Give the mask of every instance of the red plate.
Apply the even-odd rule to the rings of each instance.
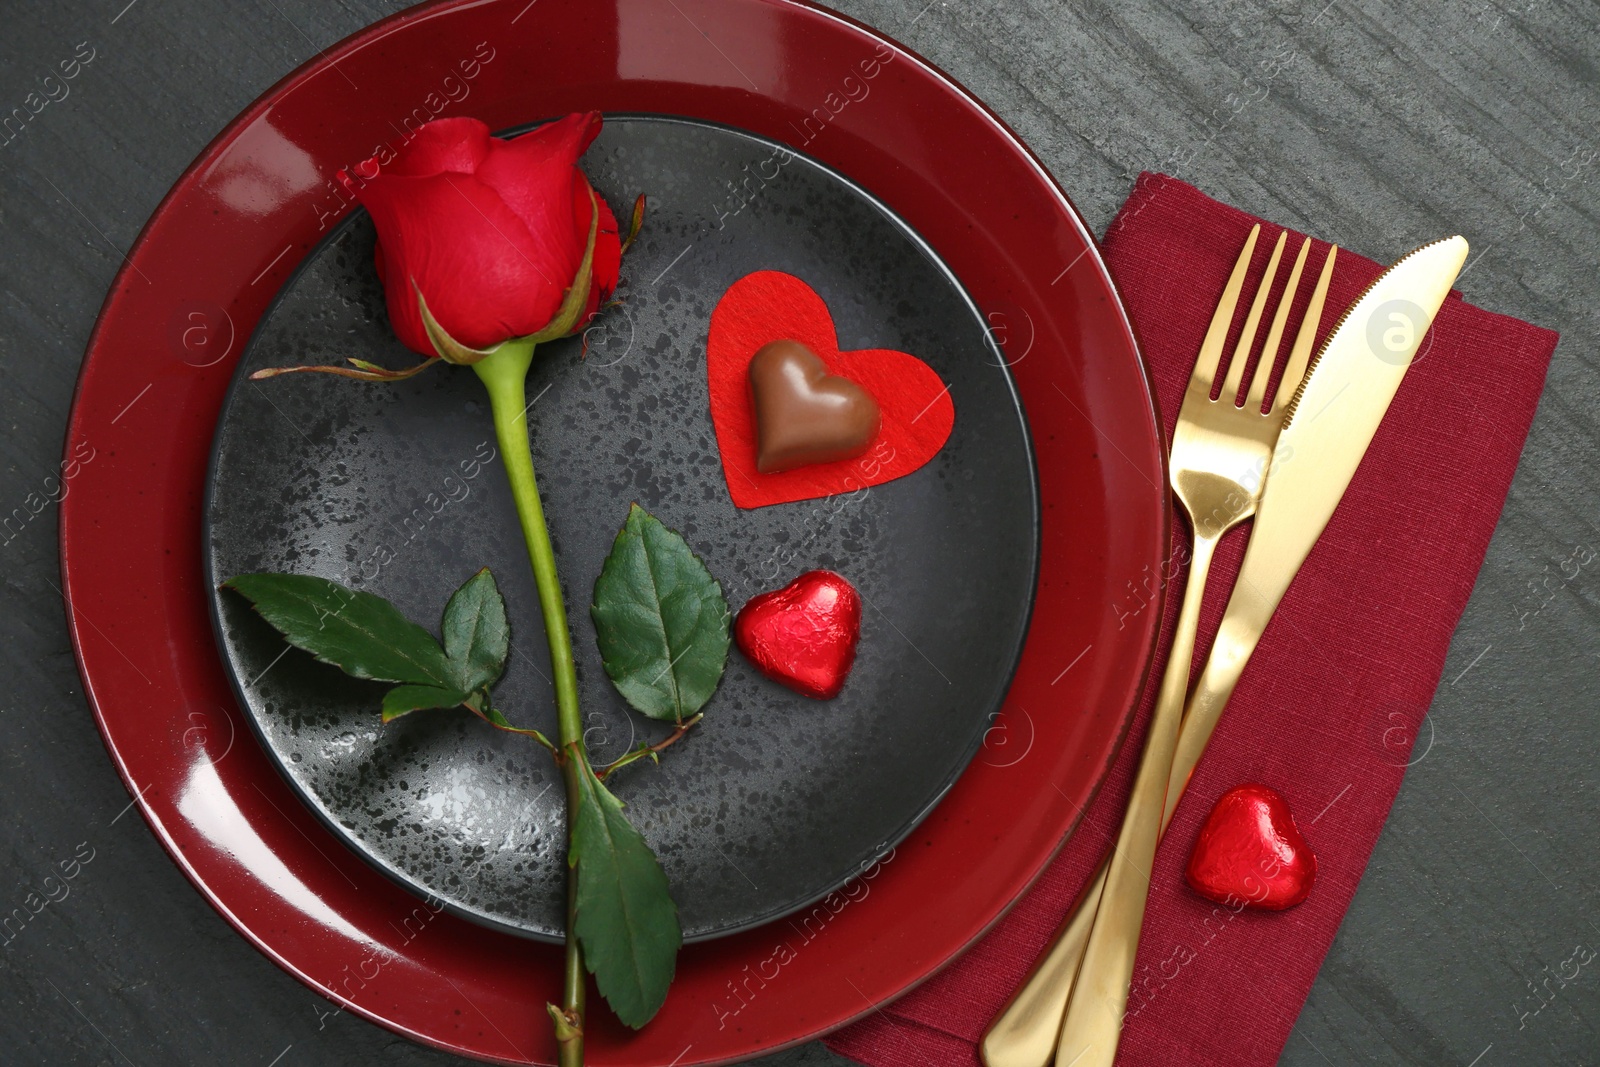
[[[346,205],[330,178],[435,113],[476,115],[498,129],[577,109],[665,112],[721,122],[792,144],[856,180],[911,223],[962,280],[1003,340],[1035,434],[1043,507],[1043,562],[1031,633],[1009,699],[985,749],[941,805],[891,857],[806,917],[685,949],[667,1005],[642,1034],[627,1033],[600,1010],[590,1026],[591,1063],[653,1067],[727,1062],[817,1037],[915,986],[978,937],[1033,880],[1091,799],[1125,730],[1152,654],[1158,610],[1120,620],[1113,608],[1128,586],[1158,567],[1167,542],[1163,455],[1149,388],[1126,316],[1087,229],[1043,167],[990,112],[922,59],[845,18],[789,0],[483,0],[430,5],[375,24],[288,76],[227,128],[186,172],[150,220],[114,283],[85,356],[66,449],[80,464],[61,509],[63,571],[73,637],[88,697],[119,770],[172,857],[228,921],[284,968],[349,1009],[396,1031],[461,1054],[504,1063],[551,1062],[554,1050],[540,1004],[559,990],[559,952],[433,913],[340,846],[298,802],[246,731],[212,641],[200,564],[201,500],[210,439],[236,356],[274,293]]]

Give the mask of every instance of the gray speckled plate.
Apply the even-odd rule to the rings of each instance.
[[[764,679],[735,652],[703,723],[656,766],[637,763],[610,782],[665,866],[688,940],[713,938],[777,918],[819,899],[911,831],[964,770],[1001,702],[1025,636],[1037,559],[1037,502],[1029,437],[1010,379],[977,311],[959,285],[908,227],[839,175],[797,156],[771,182],[748,181],[736,199],[727,176],[770,173],[776,145],[737,131],[660,116],[612,116],[583,162],[596,187],[621,213],[640,190],[651,196],[645,229],[624,262],[623,300],[590,333],[586,359],[576,338],[544,346],[529,379],[531,438],[574,627],[588,744],[598,763],[668,730],[631,712],[604,677],[587,612],[594,577],[632,500],[680,531],[722,582],[733,608],[813,567],[833,568],[853,580],[868,604],[857,663],[841,697],[811,701]],[[247,382],[256,368],[363,358],[399,368],[417,359],[392,337],[372,264],[373,228],[359,210],[310,255],[251,339],[219,423],[209,485],[206,562],[212,582],[253,570],[316,574],[385,596],[433,630],[448,595],[480,565],[492,566],[512,613],[513,655],[495,701],[517,724],[556,732],[541,617],[480,385],[472,373],[443,365],[402,384],[368,384],[316,375]],[[559,940],[563,921],[563,796],[553,762],[531,741],[492,730],[463,710],[419,712],[383,728],[377,710],[384,686],[354,680],[291,649],[235,595],[214,595],[218,638],[243,708],[291,784],[345,844],[402,883],[471,919],[524,936]],[[728,499],[708,411],[704,348],[710,311],[730,283],[756,269],[781,269],[804,279],[828,301],[844,348],[892,347],[921,356],[950,383],[957,421],[947,447],[915,474],[857,495],[740,511]]]

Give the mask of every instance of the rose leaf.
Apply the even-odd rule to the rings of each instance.
[[[718,582],[680,536],[635,504],[618,534],[596,582],[591,613],[605,670],[617,689],[633,708],[654,719],[679,722],[701,710],[722,678],[730,643],[728,606]]]
[[[452,672],[452,685],[464,694],[492,686],[502,675],[509,651],[510,630],[504,600],[489,569],[483,567],[453,594],[444,612],[441,627],[444,646]]]
[[[378,596],[314,576],[270,573],[239,575],[222,583],[249,599],[259,614],[280,632],[289,643],[357,678],[453,689],[455,673],[442,648],[426,630],[405,618],[393,604]]]
[[[400,685],[385,694],[382,704],[382,721],[386,724],[403,715],[416,710],[456,707],[466,702],[470,694],[457,690],[425,685]]]
[[[586,760],[578,759],[579,798],[573,824],[569,861],[577,873],[574,927],[587,969],[594,975],[598,989],[621,1021],[635,1030],[645,1025],[663,1004],[675,970],[676,955],[682,941],[676,906],[670,895],[667,879],[650,847],[624,816],[622,804],[599,780]]]

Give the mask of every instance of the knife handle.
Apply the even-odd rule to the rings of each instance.
[[[1025,979],[982,1037],[979,1050],[984,1067],[1047,1067],[1054,1055],[1065,1012],[1106,881],[1107,862],[1103,859],[1090,883]]]
[[[1088,1067],[1112,1067],[1125,1014],[1150,884],[1153,862],[1165,820],[1165,804],[1181,728],[1201,606],[1212,559],[1221,530],[1211,532],[1198,524],[1186,588],[1160,689],[1126,811],[1080,967],[1073,984],[1056,1049],[1056,1063]]]

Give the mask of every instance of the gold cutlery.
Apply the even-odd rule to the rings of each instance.
[[[1380,378],[1360,404],[1374,428],[1404,371],[1466,254],[1466,243],[1459,237],[1421,248],[1381,276],[1343,316],[1334,334],[1344,334],[1343,326],[1359,316],[1367,335],[1364,347],[1355,326],[1337,343],[1331,335],[1318,362],[1320,380],[1315,389],[1309,379],[1301,385],[1301,404],[1313,408],[1298,425],[1306,426],[1348,387],[1353,367],[1372,367],[1376,356]],[[1261,545],[1259,520],[1241,573],[1211,658],[1196,685],[1189,715],[1184,720],[1163,812],[1163,825],[1170,820],[1184,787],[1269,616],[1327,519],[1314,514],[1298,535],[1301,547],[1274,561],[1279,570],[1275,579],[1254,577],[1265,564],[1250,565],[1252,559],[1266,559],[1272,545]],[[997,1016],[981,1042],[980,1051],[987,1067],[1045,1067],[1062,1030],[1062,1020],[1103,888],[1106,868],[1103,863],[1077,905],[1009,1003]],[[1372,435],[1356,425],[1355,436],[1336,448],[1334,480],[1327,485],[1322,507],[1330,515]]]
[[[1245,555],[1208,660],[1189,699],[1167,789],[1166,819],[1172,814],[1249,659],[1272,616],[1344,494],[1421,343],[1464,263],[1470,247],[1462,236],[1454,236],[1422,246],[1395,263],[1370,285],[1339,321],[1291,402],[1279,440],[1277,473],[1263,495]]]
[[[1274,611],[1338,505],[1466,256],[1468,243],[1459,236],[1423,245],[1383,273],[1343,315],[1309,367],[1284,412],[1273,469],[1260,498],[1252,534],[1213,649],[1188,704],[1164,792],[1160,827],[1169,821],[1244,668]],[[1092,931],[1083,967],[1074,984],[1057,1049],[1057,1063],[1085,1067],[1112,1067],[1126,1005],[1137,936],[1135,925],[1120,986],[1087,981],[1095,957]],[[1110,900],[1109,891],[1102,900],[1101,916]]]
[[[1255,512],[1289,400],[1308,364],[1337,250],[1330,248],[1270,408],[1263,414],[1268,385],[1311,242],[1303,240],[1266,338],[1245,400],[1237,401],[1251,350],[1279,265],[1287,234],[1280,234],[1245,319],[1219,391],[1216,384],[1224,349],[1259,233],[1259,224],[1251,230],[1212,317],[1182,403],[1171,446],[1169,483],[1192,523],[1193,549],[1182,608],[1125,819],[1116,846],[1052,947],[984,1037],[981,1052],[987,1067],[1043,1067],[1053,1051],[1075,979],[1088,985],[1096,1002],[1120,983],[1125,997],[1149,884],[1149,871],[1162,826],[1163,802],[1178,737],[1202,598],[1214,549],[1222,536]]]

